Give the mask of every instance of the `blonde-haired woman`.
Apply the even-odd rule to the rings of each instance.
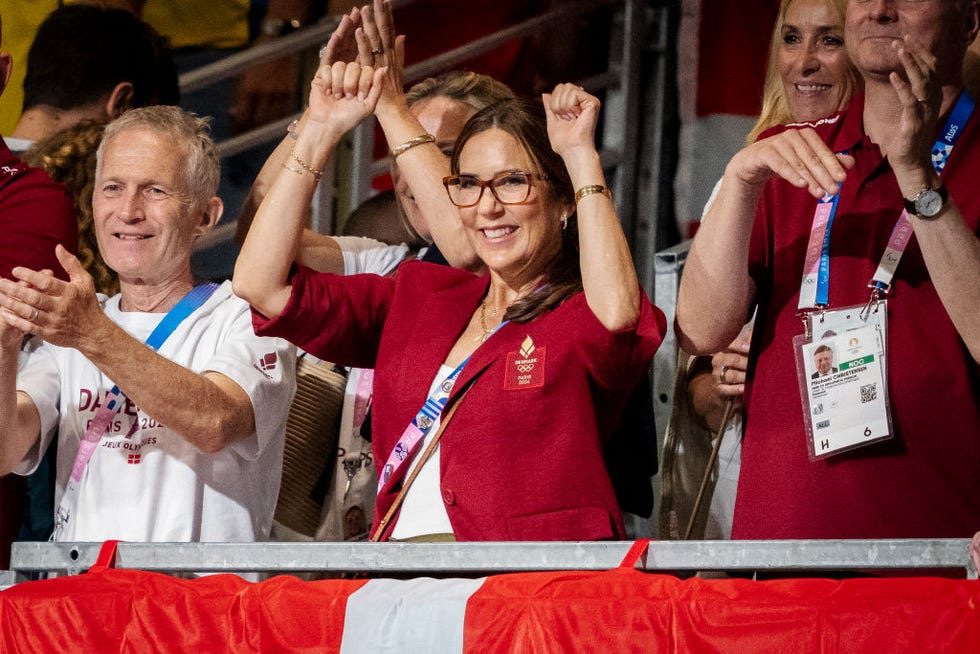
[[[742,431],[741,400],[744,389],[752,331],[750,323],[728,349],[711,357],[680,356],[674,398],[675,404],[668,431],[664,465],[664,487],[660,529],[662,537],[684,538],[686,534],[694,496],[698,493],[701,472],[708,457],[709,445],[723,427],[714,476],[714,492],[707,494],[689,537],[728,538],[730,534],[740,462],[740,442]],[[844,48],[844,24],[846,0],[782,0],[773,30],[760,116],[745,140],[750,145],[770,128],[791,123],[814,122],[843,110],[862,83]],[[684,442],[683,461],[674,453],[672,443]],[[719,180],[704,210],[705,216],[720,188]]]
[[[761,109],[758,119],[746,138],[746,145],[755,142],[761,133],[775,126],[798,122],[810,122],[829,116],[845,107],[856,88],[860,87],[860,80],[844,49],[843,30],[847,0],[782,0],[772,34]]]

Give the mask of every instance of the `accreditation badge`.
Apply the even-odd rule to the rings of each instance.
[[[794,347],[809,457],[816,460],[890,438],[892,434],[886,380],[886,334],[887,312],[886,301],[882,300],[870,304],[807,314],[806,334],[794,337]]]

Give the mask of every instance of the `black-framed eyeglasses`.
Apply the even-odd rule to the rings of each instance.
[[[480,202],[485,188],[488,188],[500,204],[509,205],[521,204],[527,201],[530,194],[534,179],[546,181],[546,176],[525,171],[514,170],[499,173],[489,180],[482,180],[474,175],[460,174],[444,177],[443,183],[453,204],[460,208],[472,207]]]

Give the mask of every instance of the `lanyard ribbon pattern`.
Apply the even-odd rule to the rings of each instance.
[[[436,421],[441,415],[453,388],[463,369],[472,355],[470,355],[443,379],[427,399],[412,421],[400,437],[394,448],[388,457],[379,477],[378,488],[379,493],[400,467],[409,460],[419,444],[429,432]],[[509,321],[502,321],[493,332],[494,334]]]
[[[830,234],[839,199],[840,192],[831,196],[825,196],[818,203],[815,211],[805,258],[798,309],[802,311],[827,307],[829,302],[830,256]],[[871,283],[876,295],[887,292],[902,256],[914,232],[907,211],[903,210],[894,227]],[[975,107],[975,101],[963,90],[932,150],[932,163],[937,173],[942,175],[949,157]]]
[[[105,400],[88,426],[75,458],[65,491],[55,516],[55,528],[52,538],[57,541],[69,521],[71,508],[76,501],[82,477],[102,437],[126,398],[118,386],[114,385],[106,396]],[[146,339],[145,344],[156,352],[178,326],[182,322],[207,301],[218,287],[216,283],[206,283],[196,287],[189,292],[169,311]]]
[[[436,420],[440,417],[455,383],[469,359],[468,357],[438,384],[434,392],[428,397],[423,405],[399,439],[386,461],[378,481],[378,493],[382,489],[398,468],[403,465],[418,444],[431,429]]]

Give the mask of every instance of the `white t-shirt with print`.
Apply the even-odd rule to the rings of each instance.
[[[368,273],[384,275],[389,273],[408,257],[411,249],[405,244],[391,245],[366,237],[344,236],[333,237],[343,252],[344,264],[344,275],[350,275]]]
[[[93,455],[82,477],[76,505],[62,541],[102,541],[107,539],[166,542],[267,540],[269,534],[281,478],[286,417],[295,388],[295,348],[284,340],[254,336],[248,304],[232,294],[230,281],[223,283],[206,303],[182,322],[158,350],[161,355],[196,372],[216,371],[235,381],[248,394],[254,410],[256,431],[213,454],[205,453],[128,401],[121,407]],[[15,471],[27,475],[35,469],[55,432],[59,438],[55,503],[58,507],[85,429],[113,382],[76,350],[43,343],[23,355],[17,386],[32,397],[41,417],[41,439]],[[103,302],[105,313],[133,337],[143,342],[166,314],[119,311],[119,295]]]

